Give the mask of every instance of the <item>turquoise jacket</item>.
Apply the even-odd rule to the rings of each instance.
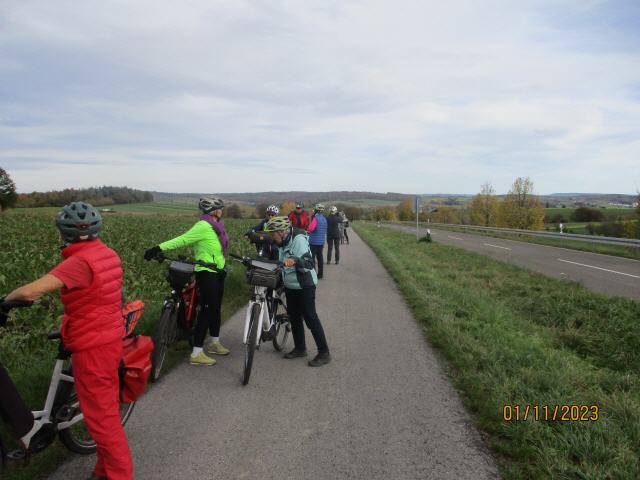
[[[308,236],[304,231],[296,229],[296,232],[290,232],[288,236],[279,248],[279,260],[282,262],[290,258],[294,259],[296,263],[291,267],[283,267],[283,280],[285,288],[299,290],[303,288],[315,287],[318,283],[315,265],[309,244]]]

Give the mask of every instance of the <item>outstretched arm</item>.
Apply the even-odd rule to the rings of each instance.
[[[49,274],[46,274],[35,281],[20,287],[16,289],[6,296],[5,300],[14,300],[35,301],[47,293],[57,290],[64,287],[64,283],[59,279],[53,275]]]

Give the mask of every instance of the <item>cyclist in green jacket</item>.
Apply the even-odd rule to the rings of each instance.
[[[283,357],[289,359],[307,356],[303,319],[311,332],[316,344],[318,352],[314,359],[308,362],[310,366],[321,366],[330,362],[331,357],[323,328],[316,311],[315,302],[316,287],[318,282],[307,234],[304,230],[293,229],[289,218],[282,216],[270,218],[263,231],[270,232],[273,240],[279,247],[279,259],[283,264],[283,278],[287,303],[287,308],[290,319],[295,348]]]
[[[195,259],[210,266],[195,265],[196,281],[201,309],[196,324],[194,334],[194,344],[189,363],[196,365],[214,365],[217,361],[205,354],[227,355],[230,351],[220,343],[221,310],[226,273],[225,266],[225,258],[228,248],[228,237],[221,218],[224,206],[223,200],[216,197],[200,198],[198,206],[202,213],[199,220],[192,228],[182,235],[153,247],[145,252],[145,259],[150,260],[159,256],[162,252],[189,245],[193,245]],[[208,346],[204,349],[207,327],[212,338]]]

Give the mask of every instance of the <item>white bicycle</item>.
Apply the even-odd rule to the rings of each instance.
[[[286,307],[280,262],[263,259],[254,259],[231,254],[231,256],[244,265],[246,269],[247,282],[253,286],[253,291],[246,311],[243,338],[245,353],[242,384],[247,385],[250,377],[255,350],[259,349],[261,342],[271,341],[276,351],[281,351],[285,345],[291,329]]]
[[[22,439],[26,444],[26,450],[17,450],[7,453],[0,438],[0,452],[3,468],[7,460],[23,460],[26,464],[31,454],[40,452],[49,446],[58,435],[63,444],[72,452],[82,454],[93,454],[96,450],[96,444],[87,431],[81,411],[75,388],[74,380],[71,369],[71,353],[65,350],[59,330],[48,333],[48,340],[59,340],[58,353],[43,410],[32,412],[34,419],[34,426],[28,439]],[[27,307],[31,306],[31,302],[17,301],[0,302],[0,324],[5,324],[10,310],[14,308]],[[122,402],[120,411],[122,425],[126,423],[132,413],[135,402],[128,403]]]

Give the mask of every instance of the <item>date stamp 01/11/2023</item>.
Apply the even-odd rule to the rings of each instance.
[[[553,405],[539,405],[535,404],[531,405],[503,405],[503,420],[508,422],[529,421],[527,420],[540,421],[552,421],[591,422],[598,421],[600,417],[599,405],[563,405],[559,404]]]

